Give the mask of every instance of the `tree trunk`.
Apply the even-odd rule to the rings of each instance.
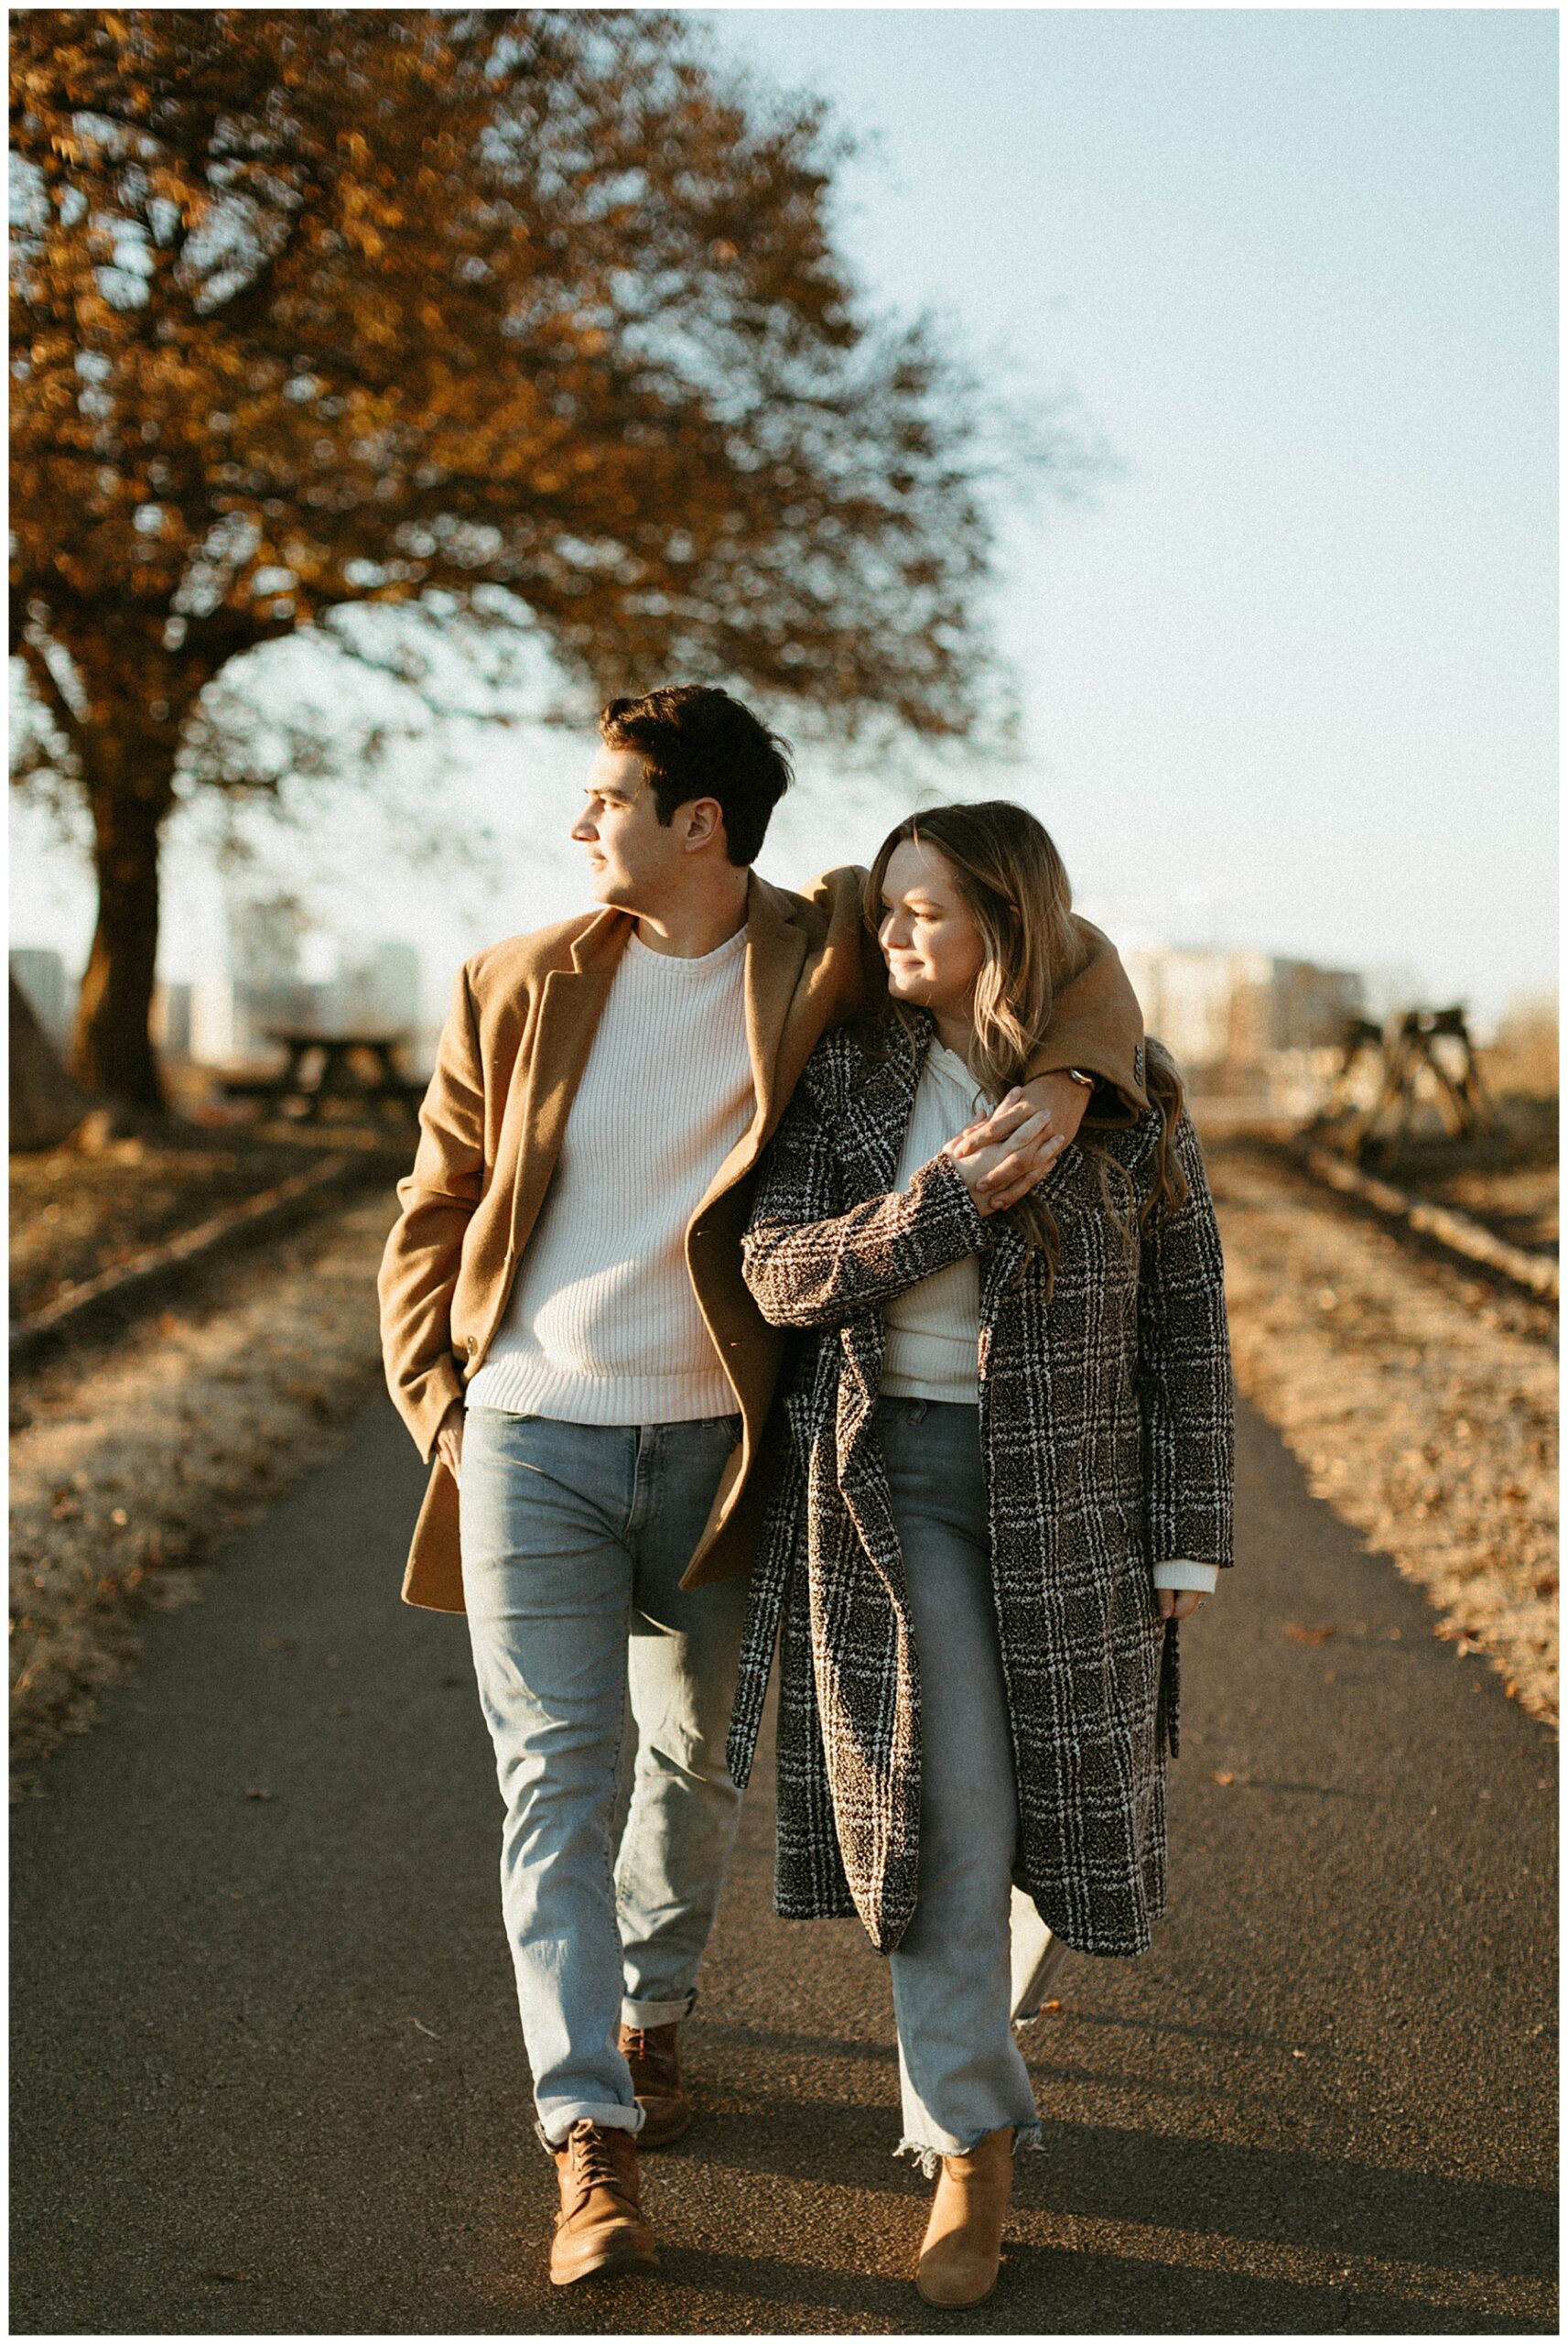
[[[59,635],[75,667],[81,690],[72,704],[60,693],[56,712],[71,743],[93,825],[93,860],[99,892],[98,917],[81,991],[70,1061],[74,1079],[114,1102],[165,1112],[166,1099],[149,1029],[159,931],[159,859],[161,826],[175,805],[174,773],[187,719],[214,667],[210,652],[187,641],[172,648],[166,643],[167,614],[133,607],[116,609]]]
[[[99,892],[98,918],[81,992],[70,1069],[78,1082],[114,1101],[161,1111],[167,1102],[149,1029],[159,929],[159,837],[162,821],[173,800],[168,771],[88,787],[94,832],[93,857]]]

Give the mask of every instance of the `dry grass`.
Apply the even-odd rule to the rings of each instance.
[[[1484,1652],[1522,1705],[1551,1724],[1558,1720],[1557,1384],[1553,1318],[1543,1306],[1503,1292],[1465,1271],[1419,1257],[1386,1231],[1328,1199],[1303,1174],[1244,1145],[1210,1145],[1209,1163],[1226,1250],[1227,1287],[1238,1383],[1302,1461],[1314,1492],[1424,1590],[1439,1613],[1435,1633],[1454,1642],[1457,1657]]]
[[[71,1141],[49,1150],[12,1155],[9,1165],[11,1225],[10,1307],[13,1321],[28,1317],[71,1288],[138,1252],[297,1173],[322,1151],[305,1143],[259,1139],[238,1128],[216,1132],[174,1127],[168,1145],[136,1137],[114,1140],[96,1151]]]
[[[1485,1076],[1494,1094],[1506,1102],[1511,1099],[1550,1099],[1554,1108],[1559,1086],[1559,1025],[1557,1002],[1553,996],[1517,1002],[1499,1026],[1493,1044],[1480,1053]]]
[[[181,1305],[122,1334],[79,1346],[14,1384],[11,1456],[12,1740],[14,1763],[26,1769],[64,1731],[85,1726],[102,1688],[121,1675],[136,1653],[143,1613],[191,1597],[198,1564],[336,1443],[342,1423],[368,1396],[380,1376],[373,1275],[395,1203],[388,1191],[352,1203],[254,1253],[210,1264]]]
[[[1462,1142],[1445,1134],[1410,1140],[1390,1165],[1372,1160],[1367,1167],[1430,1201],[1455,1210],[1482,1223],[1505,1241],[1535,1252],[1556,1253],[1559,1232],[1558,1103],[1556,1094],[1530,1095],[1516,1089],[1499,1102],[1500,1128]]]

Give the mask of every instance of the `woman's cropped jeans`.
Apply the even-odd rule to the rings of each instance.
[[[505,1809],[501,1871],[503,1901],[541,2134],[557,2145],[579,2119],[636,2132],[643,2122],[618,2042],[619,2024],[653,2027],[688,2013],[738,1823],[740,1800],[724,1759],[747,1590],[743,1579],[683,1591],[678,1583],[700,1538],[741,1422],[734,1416],[634,1427],[585,1426],[474,1407],[466,1416],[460,1487],[463,1586],[476,1672]],[[611,1839],[628,1720],[636,1733],[635,1772],[618,1859]]]
[[[987,1502],[977,1406],[886,1397],[878,1405],[875,1428],[885,1458],[903,1556],[919,1675],[921,1710],[920,1853],[916,1910],[891,1961],[901,2064],[903,2152],[933,2169],[936,2155],[963,2154],[989,2131],[1012,2126],[1031,2139],[1037,2129],[1032,2086],[1012,2032],[1010,1919],[1018,1821],[1013,1754],[990,1569]]]

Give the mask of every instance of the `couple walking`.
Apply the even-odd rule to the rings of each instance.
[[[1152,1040],[1108,939],[1072,915],[1067,877],[1045,831],[1016,806],[946,807],[899,823],[869,872],[838,868],[795,895],[751,871],[790,772],[782,743],[723,691],[682,686],[609,705],[574,836],[600,910],[477,953],[460,973],[379,1284],[389,1386],[432,1474],[404,1582],[410,1603],[465,1612],[504,1806],[501,1884],[538,2122],[561,2188],[549,2270],[557,2284],[657,2259],[640,2200],[636,2151],[675,2139],[691,2120],[678,2045],[716,1910],[775,1654],[780,1670],[776,1909],[798,1918],[856,1914],[890,1963],[900,2053],[903,2141],[937,2186],[915,2278],[929,2303],[975,2303],[996,2280],[1015,2145],[1037,2131],[1032,2088],[1011,2028],[1009,1902],[1015,1881],[1062,1942],[1093,1955],[1141,1952],[1165,1899],[1164,1761],[1176,1738],[1176,1630],[1230,1559],[1231,1404],[1218,1240],[1176,1069]],[[629,1809],[617,1852],[612,1829],[626,1734],[635,1737]]]

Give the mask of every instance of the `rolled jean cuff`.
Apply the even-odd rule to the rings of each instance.
[[[645,2112],[637,2103],[583,2103],[562,2110],[551,2110],[548,2131],[543,2119],[535,2119],[535,2132],[543,2148],[551,2154],[560,2148],[575,2125],[585,2121],[606,2129],[623,2129],[634,2134],[642,2130]]]
[[[623,2000],[621,2013],[622,2024],[626,2026],[644,2030],[683,2021],[694,2008],[697,1993],[694,1987],[680,2000],[663,2002]]]

